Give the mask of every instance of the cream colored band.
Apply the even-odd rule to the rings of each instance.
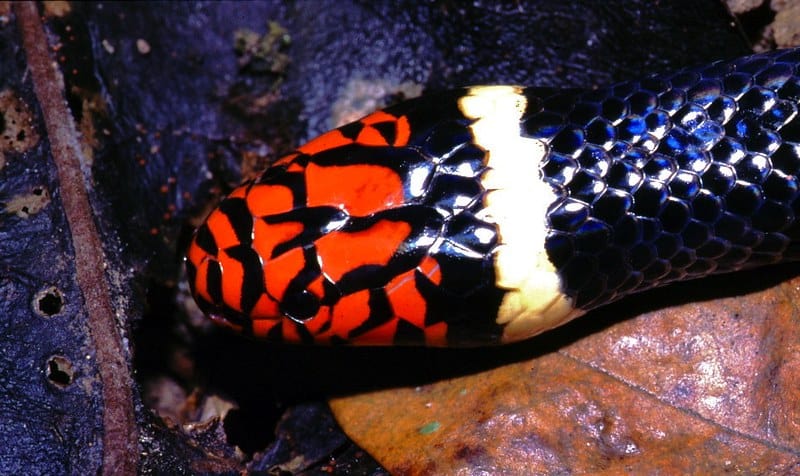
[[[570,298],[563,294],[560,279],[545,250],[546,216],[549,205],[557,199],[553,188],[543,181],[539,168],[547,153],[546,144],[540,140],[521,136],[520,121],[528,102],[521,88],[512,86],[484,86],[470,88],[467,94],[459,100],[459,108],[466,117],[475,120],[471,126],[476,143],[486,151],[488,167],[482,178],[483,187],[488,191],[480,218],[495,225],[499,233],[499,244],[495,253],[496,286],[507,291],[498,310],[497,323],[504,326],[502,340],[506,342],[522,340],[562,324],[584,313],[574,308]]]

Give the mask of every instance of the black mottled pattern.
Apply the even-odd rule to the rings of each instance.
[[[800,226],[794,217],[800,212],[798,172],[800,168],[800,73],[800,49],[773,52],[624,83],[593,91],[558,91],[530,88],[525,91],[530,103],[523,124],[524,135],[545,140],[549,153],[540,170],[559,198],[549,208],[546,249],[562,277],[564,290],[578,308],[591,309],[631,293],[672,281],[699,277],[798,257]]]

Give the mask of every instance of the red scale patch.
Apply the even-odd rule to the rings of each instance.
[[[378,129],[371,127],[364,127],[360,132],[355,141],[357,143],[361,145],[370,146],[388,146],[390,145],[385,138]]]
[[[390,345],[393,343],[394,335],[396,334],[399,321],[396,317],[389,321],[373,329],[358,336],[358,341],[353,343],[359,345]]]
[[[275,327],[281,323],[281,320],[272,318],[273,319],[254,319],[252,323],[252,332],[255,337],[262,338],[266,338],[271,330]]]
[[[293,210],[293,193],[291,189],[282,185],[275,185],[255,184],[250,189],[246,197],[246,202],[251,214],[255,217],[262,217],[287,212]]]
[[[281,301],[290,282],[305,266],[305,260],[302,248],[294,248],[273,259],[264,265],[264,280],[268,294],[278,301]]]
[[[254,224],[253,237],[253,248],[261,258],[263,263],[272,258],[275,247],[299,235],[303,230],[303,224],[296,222],[289,222],[269,224],[261,220],[256,220]]]
[[[331,311],[329,306],[322,306],[316,315],[304,322],[307,329],[315,336],[315,340],[328,340],[323,336],[319,335],[323,327],[331,321]]]
[[[402,116],[397,119],[396,126],[396,137],[394,142],[392,145],[396,147],[402,147],[407,145],[411,135],[411,130],[410,125],[406,116]]]
[[[441,270],[439,265],[437,261],[433,257],[426,255],[421,262],[417,267],[417,270],[421,272],[425,276],[434,284],[438,286],[441,284]]]
[[[365,127],[359,134],[356,140],[357,143],[364,145],[388,146],[401,147],[407,145],[411,134],[410,126],[407,117],[404,116],[396,117],[384,111],[378,111],[367,116],[360,121]],[[394,140],[389,144],[386,139],[377,128],[371,127],[379,124],[390,124],[394,126]]]
[[[275,321],[274,317],[280,314],[278,303],[271,298],[266,293],[262,293],[255,305],[250,314],[251,318],[258,321],[271,320]]]
[[[247,193],[247,186],[242,186],[235,189],[229,194],[227,198],[245,198]]]
[[[242,312],[241,303],[242,289],[244,285],[244,270],[241,262],[229,256],[224,250],[220,250],[218,254],[217,259],[222,270],[224,277],[222,281],[222,298],[227,306],[239,312]]]
[[[291,163],[301,154],[297,153],[291,153],[280,158],[273,163],[272,166],[277,166],[286,165]]]
[[[208,290],[208,270],[210,258],[203,258],[201,261],[197,262],[192,261],[196,269],[194,288],[195,292],[206,302],[213,303],[213,300]],[[196,244],[192,243],[192,246],[198,248]],[[202,250],[200,252],[206,254]]]
[[[307,290],[314,294],[317,298],[322,299],[324,295],[324,289],[323,285],[324,281],[324,277],[320,275],[315,279],[307,286]]]
[[[211,213],[207,220],[208,229],[213,237],[218,249],[223,249],[235,246],[240,244],[233,226],[226,215],[217,209]]]
[[[371,125],[383,122],[394,122],[397,118],[390,114],[385,111],[379,110],[368,115],[359,120],[359,122],[365,125]]]
[[[400,317],[421,329],[425,327],[424,323],[427,306],[425,300],[420,294],[416,287],[414,277],[414,271],[411,270],[396,277],[389,282],[385,288],[388,299],[396,316]]]
[[[331,335],[347,339],[350,332],[366,322],[369,317],[370,312],[369,301],[369,290],[363,290],[343,297],[334,305],[332,316],[332,324],[330,330]]]
[[[201,264],[209,258],[209,255],[194,241],[192,241],[188,249],[186,254],[187,260],[195,266],[195,268],[199,268]]]
[[[284,341],[292,343],[300,343],[302,340],[297,328],[297,324],[293,321],[285,318],[281,320],[282,327],[281,328]]]
[[[443,322],[439,322],[439,323],[426,327],[424,331],[426,339],[426,345],[431,346],[443,346],[447,345],[447,323]]]
[[[442,345],[446,344],[447,323],[442,322],[429,326],[425,326],[425,318],[427,311],[427,303],[416,286],[415,271],[411,270],[398,276],[389,282],[385,289],[395,315],[399,318],[423,330],[427,345]],[[416,269],[438,284],[441,278],[439,266],[435,259],[428,255]],[[379,333],[369,338],[378,338]],[[359,336],[360,339],[365,336]]]
[[[361,266],[368,265],[385,266],[396,253],[400,245],[408,236],[411,230],[409,223],[398,221],[380,220],[371,227],[363,231],[353,232],[335,231],[321,237],[316,242],[316,247],[321,267],[326,275],[335,283],[339,281],[344,274]]]
[[[402,179],[390,168],[377,165],[322,166],[310,162],[305,174],[308,207],[330,206],[344,210],[350,215],[359,216],[367,216],[376,212],[402,204],[405,197]],[[348,184],[344,188],[341,184]]]
[[[332,149],[353,143],[353,140],[346,137],[338,130],[333,130],[315,138],[312,140],[297,148],[297,150],[308,155],[312,155]]]

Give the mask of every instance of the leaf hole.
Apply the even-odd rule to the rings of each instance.
[[[65,303],[62,293],[55,287],[50,287],[38,292],[34,298],[33,303],[34,311],[41,316],[46,317],[52,317],[62,312]]]
[[[70,385],[74,379],[74,370],[71,361],[65,357],[61,356],[52,356],[47,363],[46,376],[50,383],[59,388],[64,388]]]

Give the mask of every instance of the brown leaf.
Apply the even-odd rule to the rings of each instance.
[[[512,474],[569,473],[718,473],[730,471],[754,474],[785,474],[800,469],[800,391],[795,383],[800,377],[800,313],[794,303],[800,302],[800,278],[791,279],[766,290],[752,291],[742,297],[729,296],[707,301],[664,307],[618,323],[548,354],[472,375],[450,379],[422,387],[385,390],[332,400],[331,405],[345,432],[395,474],[508,473]],[[715,285],[725,285],[757,275],[749,273],[717,280]],[[676,291],[686,292],[690,287],[682,285]],[[663,290],[655,299],[671,294]],[[547,339],[546,334],[529,342]]]

